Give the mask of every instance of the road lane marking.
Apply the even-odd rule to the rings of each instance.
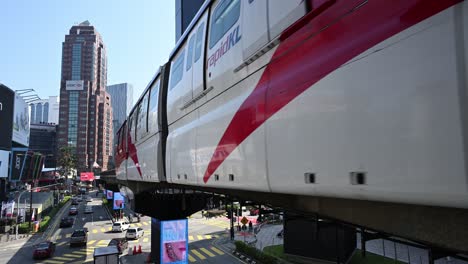
[[[74,251],[73,254],[76,254],[87,255],[87,252],[79,251]]]
[[[53,260],[58,260],[69,261],[73,260],[73,258],[59,257],[54,257]]]
[[[144,222],[142,223],[146,226],[150,225],[146,222]]]
[[[147,243],[149,240],[147,237],[145,238],[143,238],[143,243]]]
[[[95,243],[97,241],[95,240],[90,240],[87,244],[87,245],[91,245]]]
[[[106,232],[105,228],[101,228],[101,230],[100,228],[101,232]]]
[[[192,262],[196,262],[196,259],[189,254],[188,255],[189,261]]]
[[[61,242],[57,244],[57,246],[61,246],[67,243],[66,241],[62,242]]]
[[[66,233],[65,238],[70,238],[71,236],[71,234],[67,234]]]
[[[45,263],[58,264],[62,264],[66,262],[61,261],[47,260],[46,260],[42,262]]]
[[[112,227],[108,227],[108,231],[111,231],[112,229]]]
[[[57,235],[55,239],[58,240],[59,240],[63,237],[61,235]]]
[[[205,235],[206,240],[207,239],[211,239],[213,237],[210,235]]]
[[[64,254],[62,255],[66,257],[79,258],[83,256],[72,254]]]
[[[96,244],[100,245],[98,244],[108,244],[109,242],[109,240],[101,240]]]
[[[200,248],[201,252],[202,251],[210,257],[215,257],[215,255],[205,248]]]
[[[92,232],[93,233],[95,234],[99,231],[97,229],[93,229]]]
[[[140,223],[136,223],[137,226],[140,227],[143,225]]]
[[[191,252],[196,255],[196,256],[202,260],[206,259],[207,258],[195,249],[192,249]]]
[[[223,255],[225,253],[215,247],[211,247],[211,250],[215,252],[220,255]]]
[[[191,235],[189,235],[189,241],[193,241],[194,239],[195,238]]]

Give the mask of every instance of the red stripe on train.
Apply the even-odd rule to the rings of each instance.
[[[309,21],[301,27],[294,25],[284,32],[288,34],[277,49],[255,88],[238,109],[219,142],[208,165],[203,178],[205,183],[233,150],[270,117],[307,89],[348,61],[382,41],[462,1],[463,0],[449,0],[445,1],[435,0],[374,0],[368,1],[358,0],[337,1],[319,14],[311,12],[295,24],[304,23],[303,20]]]

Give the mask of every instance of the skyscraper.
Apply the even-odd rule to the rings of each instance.
[[[92,171],[95,162],[104,170],[108,169],[109,158],[112,154],[113,141],[111,97],[106,91],[107,77],[107,60],[105,46],[100,35],[87,20],[78,25],[72,26],[62,45],[62,68],[60,88],[60,106],[58,136],[58,147],[69,146],[74,148],[77,159],[77,172]]]
[[[114,135],[120,127],[127,116],[133,105],[133,85],[126,83],[111,85],[107,86],[107,90],[111,97],[113,112],[113,125],[114,131],[113,129]]]

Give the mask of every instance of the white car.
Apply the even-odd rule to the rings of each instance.
[[[128,222],[118,221],[116,223],[115,221],[112,227],[112,231],[115,232],[121,232],[127,230],[130,226]]]
[[[124,236],[128,239],[137,239],[144,236],[144,230],[142,228],[138,227],[131,227],[127,229],[126,236]]]

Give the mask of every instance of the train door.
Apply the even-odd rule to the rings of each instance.
[[[206,45],[205,41],[206,37],[206,30],[207,26],[206,22],[208,14],[209,13],[205,13],[201,18],[197,25],[193,30],[194,47],[193,52],[193,62],[192,69],[193,75],[192,82],[193,94],[193,98],[194,102],[195,102],[203,98],[203,95],[207,93],[207,90],[204,81],[205,59],[205,49]],[[206,100],[202,100],[200,102],[202,103]]]
[[[227,89],[229,89],[245,77],[245,71],[234,71],[243,61],[241,39],[243,35],[243,30],[241,20],[242,15],[241,10],[241,3],[247,3],[239,0],[218,0],[213,3],[213,8],[210,14],[210,22],[208,34],[209,34],[207,46],[207,61],[206,70],[207,89],[209,92],[206,99],[209,100]]]
[[[198,111],[194,110],[192,98],[193,66],[193,57],[196,41],[196,32],[191,32],[180,47],[178,51],[173,55],[171,59],[169,79],[169,86],[167,100],[168,133],[167,142],[167,157],[166,164],[168,181],[183,183],[197,182],[195,171],[196,163],[195,152],[196,146],[195,142],[196,128],[196,123],[198,119]]]

